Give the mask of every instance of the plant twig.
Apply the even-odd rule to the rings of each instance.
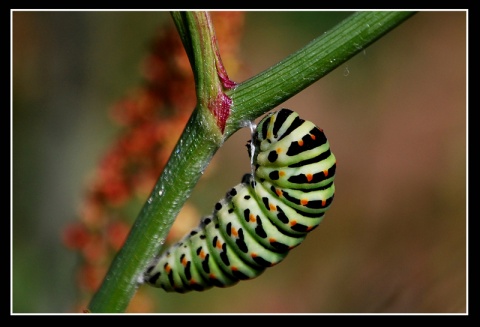
[[[381,11],[377,12],[358,12],[346,19],[334,28],[276,65],[259,74],[251,79],[237,85],[229,80],[221,62],[213,30],[208,13],[202,12],[191,12],[171,13],[185,47],[194,72],[198,103],[162,174],[158,180],[150,196],[140,212],[123,247],[116,256],[103,283],[89,305],[89,312],[124,312],[138,286],[145,269],[154,256],[158,253],[175,218],[213,156],[223,142],[247,122],[253,120],[304,89],[343,63],[370,44],[414,14],[414,12]]]

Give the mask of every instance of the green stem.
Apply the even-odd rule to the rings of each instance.
[[[124,245],[114,260],[102,285],[90,303],[89,310],[93,312],[124,312],[136,290],[138,280],[143,274],[148,264],[160,249],[175,218],[197,182],[205,168],[218,148],[218,141],[212,139],[210,130],[198,127],[213,123],[205,120],[198,110],[195,110],[171,156],[162,174],[136,220]]]
[[[217,52],[208,40],[212,39],[212,30],[205,12],[181,13],[182,20],[180,32],[184,34],[183,41],[188,40],[187,44],[191,44],[190,60],[194,69],[196,78],[198,103],[163,172],[133,226],[124,245],[114,259],[106,276],[100,288],[91,300],[88,310],[93,313],[102,312],[124,312],[135,292],[148,265],[160,249],[175,218],[211,159],[222,143],[222,135],[216,118],[213,104],[217,104],[216,99],[222,94],[222,82],[216,71],[215,64]]]
[[[229,80],[221,62],[212,26],[208,14],[204,12],[191,12],[171,13],[174,19],[193,68],[197,90],[198,104],[155,187],[140,213],[124,245],[115,258],[100,288],[91,301],[89,307],[89,312],[124,312],[138,286],[138,282],[149,263],[159,251],[175,218],[213,156],[224,141],[248,121],[254,119],[304,89],[363,49],[412,15],[413,12],[381,12],[356,12],[330,31],[275,66],[236,86]]]
[[[228,75],[224,67],[219,52],[215,32],[208,12],[173,12],[172,17],[176,25],[190,61],[194,75],[199,108],[209,110],[215,119],[220,132],[223,134],[227,120],[230,115],[231,103],[231,99],[225,93],[225,91],[233,88],[236,84],[228,78]],[[201,33],[195,33],[195,31],[201,31]]]
[[[300,92],[345,62],[359,52],[414,14],[416,12],[386,11],[369,11],[355,13],[327,32],[284,60],[246,81],[241,83],[235,89],[225,92],[233,101],[232,113],[227,123],[225,134],[227,138],[244,125],[245,121],[251,121]]]

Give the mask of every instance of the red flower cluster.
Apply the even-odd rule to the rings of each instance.
[[[145,83],[134,90],[124,99],[114,105],[110,111],[113,119],[121,128],[118,138],[105,155],[94,173],[93,180],[86,191],[85,200],[80,209],[79,220],[68,225],[63,231],[63,241],[68,248],[80,254],[80,266],[77,273],[77,279],[81,295],[78,312],[84,310],[90,298],[101,284],[112,258],[121,247],[130,229],[133,217],[126,213],[126,208],[136,205],[140,208],[160,175],[196,103],[195,87],[191,67],[176,29],[171,26],[161,30],[152,45],[151,52],[144,61],[143,72]],[[239,66],[237,57],[239,41],[242,31],[244,14],[240,12],[213,12],[212,17],[223,62],[233,75]],[[139,291],[129,307],[129,312],[143,312],[153,309],[147,296]],[[182,229],[181,225],[175,223],[170,232],[175,234],[175,229]]]

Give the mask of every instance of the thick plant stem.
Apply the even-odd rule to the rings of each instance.
[[[142,281],[143,272],[160,249],[175,218],[214,154],[222,144],[223,140],[217,115],[223,108],[229,112],[230,99],[223,97],[223,72],[217,73],[218,52],[214,38],[210,20],[206,12],[194,12],[181,15],[184,20],[179,30],[191,46],[190,58],[196,77],[198,103],[163,172],[134,224],[124,245],[115,258],[101,286],[90,303],[88,310],[92,312],[124,312],[136,290]]]
[[[196,109],[182,135],[153,191],[143,207],[124,245],[114,260],[106,277],[101,287],[92,300],[89,307],[89,312],[124,312],[137,288],[147,265],[158,252],[175,218],[197,182],[208,163],[218,148],[220,144],[210,136],[210,132],[205,128],[199,128],[200,125],[212,125]]]
[[[105,279],[100,288],[93,298],[88,308],[90,312],[124,312],[139,285],[144,271],[155,255],[159,251],[176,216],[193,189],[201,175],[215,153],[224,141],[248,121],[256,118],[310,85],[344,62],[411,16],[414,12],[381,12],[360,12],[353,15],[325,34],[283,61],[249,80],[237,85],[229,80],[221,64],[215,37],[208,14],[204,12],[185,12],[172,14],[193,68],[197,90],[198,104],[155,187],[140,213],[123,247],[115,258]]]

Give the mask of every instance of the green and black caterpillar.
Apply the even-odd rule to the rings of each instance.
[[[288,109],[281,109],[264,117],[255,129],[252,139],[247,145],[253,165],[253,174],[244,175],[242,182],[234,187],[216,204],[212,215],[202,219],[201,224],[164,252],[147,270],[144,277],[146,283],[170,292],[202,291],[214,286],[221,287],[232,286],[240,280],[247,280],[259,276],[265,269],[281,262],[291,250],[302,242],[308,233],[314,229],[322,220],[333,199],[335,190],[334,181],[336,166],[336,159],[330,149],[329,143],[322,130],[315,126],[312,122],[301,119],[298,114]]]

